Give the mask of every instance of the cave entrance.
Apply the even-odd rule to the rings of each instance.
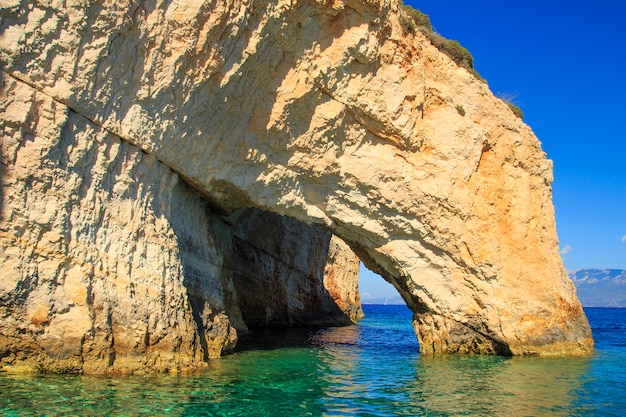
[[[257,209],[244,209],[229,217],[227,243],[229,256],[224,265],[232,284],[226,286],[225,298],[228,315],[238,331],[239,341],[235,350],[264,349],[290,345],[300,345],[307,342],[310,329],[348,327],[359,322],[365,311],[383,321],[389,319],[384,316],[396,309],[396,325],[401,321],[411,329],[411,313],[397,289],[382,277],[367,269],[359,257],[347,243],[324,228],[308,225],[292,218]],[[375,305],[388,307],[384,312],[370,306]]]
[[[358,295],[358,278],[359,260],[346,244],[323,228],[306,224],[293,218],[257,209],[242,209],[228,218],[228,257],[225,261],[225,268],[232,284],[228,283],[226,309],[238,332],[240,341],[270,334],[277,340],[284,337],[282,329],[348,326],[362,315]],[[285,338],[298,339],[297,331],[289,331]]]
[[[307,332],[283,330],[331,327],[349,327],[363,317],[362,305],[373,314],[373,310],[366,305],[378,304],[402,308],[409,326],[411,326],[411,313],[397,289],[385,279],[366,268],[353,248],[341,239],[322,227],[309,225],[292,218],[257,209],[243,209],[229,216],[226,238],[228,255],[224,264],[230,283],[224,284],[226,310],[239,335],[238,351],[250,339],[262,339],[267,336],[276,341],[282,339],[300,344]]]

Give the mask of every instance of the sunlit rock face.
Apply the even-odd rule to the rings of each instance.
[[[227,217],[216,214],[199,193],[185,184],[176,173],[161,162],[30,87],[9,77],[4,81],[2,203],[0,306],[0,364],[12,368],[27,367],[46,371],[97,373],[182,370],[204,366],[206,361],[234,348],[239,332],[246,332],[249,326],[304,325],[336,325],[349,323],[353,312],[339,308],[350,300],[337,293],[334,299],[324,287],[325,268],[348,270],[338,284],[350,289],[358,286],[358,272],[347,269],[330,252],[331,235],[327,230],[259,209],[241,209]],[[250,310],[252,304],[273,314],[269,320],[258,322]],[[359,263],[347,246],[340,251],[344,258]]]
[[[360,265],[359,259],[345,242],[333,235],[329,244],[328,256],[325,267],[324,274],[324,286],[341,311],[353,322],[355,322],[364,317],[361,305],[358,280]]]
[[[243,281],[224,278],[220,236],[206,237],[214,215],[226,220],[251,207],[293,220],[344,240],[369,267],[394,284],[414,312],[414,325],[423,353],[472,352],[512,354],[577,354],[589,352],[593,344],[587,321],[559,257],[551,194],[552,168],[533,133],[484,84],[441,53],[419,34],[404,36],[398,22],[399,6],[394,0],[178,2],[109,1],[105,2],[3,2],[0,27],[2,75],[2,270],[12,271],[1,279],[2,346],[21,346],[23,333],[42,339],[36,350],[13,348],[10,353],[31,358],[48,347],[51,359],[62,346],[70,367],[90,366],[97,370],[115,366],[127,352],[141,357],[125,368],[156,366],[165,362],[193,366],[232,346],[236,328],[243,328],[247,318],[260,325],[297,322],[312,312],[277,314],[251,301],[252,308],[232,308]],[[291,306],[299,305],[281,297],[266,282],[254,284]],[[305,273],[298,275],[297,292],[307,288]],[[147,278],[141,286],[130,278],[136,273]],[[120,328],[131,329],[129,335],[114,337]],[[210,269],[218,279],[203,280]],[[50,318],[72,315],[65,323]],[[316,274],[325,267],[315,263]]]

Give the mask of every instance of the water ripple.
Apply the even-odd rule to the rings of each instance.
[[[101,378],[78,376],[32,376],[0,375],[0,415],[7,416],[153,416],[264,416],[544,416],[619,416],[626,408],[626,329],[625,310],[611,311],[587,310],[599,351],[589,358],[510,358],[475,356],[421,356],[411,326],[411,313],[404,307],[366,307],[367,318],[357,326],[273,335],[256,349],[243,351],[211,363],[209,369],[201,375]]]

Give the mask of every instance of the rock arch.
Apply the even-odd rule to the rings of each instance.
[[[27,181],[33,169],[71,167],[67,156],[84,148],[85,166],[73,167],[65,176],[77,182],[80,199],[92,198],[92,208],[117,197],[125,179],[139,180],[133,193],[150,197],[142,207],[123,205],[115,209],[158,219],[172,201],[168,196],[180,179],[213,211],[224,218],[244,207],[270,211],[322,229],[341,238],[371,268],[396,286],[415,313],[414,325],[424,352],[474,352],[524,354],[586,353],[593,349],[589,326],[559,257],[551,194],[552,168],[534,134],[484,84],[438,51],[419,33],[405,37],[398,22],[399,8],[395,0],[298,1],[148,2],[127,0],[106,3],[101,7],[71,4],[66,8],[16,2],[2,10],[1,35],[4,184],[2,193],[3,267],[15,271],[15,279],[4,282],[3,297],[39,285],[29,269],[37,269],[33,257],[41,246],[64,252],[64,243],[81,241],[61,218],[51,224],[45,194],[52,187]],[[19,209],[16,197],[27,188],[35,191],[42,205],[40,218]],[[179,242],[154,219],[154,228],[170,236],[164,245],[173,258],[155,269],[146,265],[151,274],[174,265]],[[94,172],[104,173],[111,188],[107,195],[98,198],[93,185]],[[49,224],[36,235],[27,238],[24,224]],[[74,205],[71,195],[59,191],[57,204]],[[119,147],[130,149],[121,160],[116,157]],[[125,170],[142,165],[142,169],[126,177]],[[168,171],[169,184],[155,173]],[[84,254],[94,249],[84,241]],[[48,154],[36,146],[58,150]],[[9,248],[16,245],[23,249],[14,254]],[[40,325],[50,317],[42,312]],[[100,151],[89,154],[95,143]]]

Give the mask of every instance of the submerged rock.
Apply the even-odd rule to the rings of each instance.
[[[192,0],[175,2],[33,3],[15,1],[0,10],[2,164],[0,198],[0,364],[66,372],[129,372],[194,368],[232,348],[246,326],[346,323],[360,315],[353,256],[342,246],[346,264],[330,242],[332,234],[347,244],[368,267],[393,283],[414,313],[414,325],[423,353],[577,354],[589,352],[593,345],[588,324],[559,256],[551,194],[552,168],[532,131],[480,81],[435,48],[420,33],[404,36],[398,20],[402,10],[394,0],[205,2]]]

